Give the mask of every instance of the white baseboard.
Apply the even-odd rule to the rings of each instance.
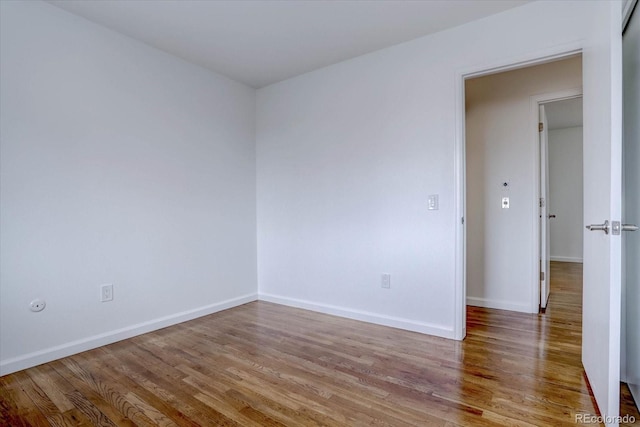
[[[453,328],[447,328],[442,326],[395,317],[342,307],[274,295],[261,293],[258,300],[304,309],[337,316],[366,322],[436,336],[455,340],[455,336]]]
[[[0,361],[0,376],[8,374],[92,349],[163,328],[251,302],[259,299],[256,293],[246,295],[198,308],[163,317],[79,340],[74,341],[17,357]]]
[[[574,257],[554,256],[550,256],[550,260],[553,261],[562,262],[579,263],[583,263],[583,258]]]
[[[525,304],[508,301],[492,300],[483,298],[473,297],[468,296],[466,299],[467,305],[488,308],[505,310],[514,311],[520,312],[531,313],[530,306]]]
[[[640,385],[638,384],[627,383],[628,386],[635,401],[637,407],[640,408]],[[626,414],[622,414],[620,415],[624,415]]]

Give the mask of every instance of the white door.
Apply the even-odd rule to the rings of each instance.
[[[550,242],[549,211],[549,186],[548,163],[548,132],[547,117],[544,105],[539,105],[539,123],[541,123],[541,129],[539,129],[540,141],[540,244],[540,298],[539,302],[541,310],[546,307],[550,292]]]
[[[590,31],[601,41],[583,52],[584,120],[584,224],[607,226],[606,231],[593,227],[591,232],[584,228],[583,269],[582,362],[601,414],[605,417],[616,417],[619,413],[621,290],[621,235],[614,235],[611,231],[611,221],[620,221],[622,216],[622,136],[622,67],[621,2],[613,1],[590,3],[599,9],[599,19],[590,23]],[[607,425],[618,425],[614,418],[607,418],[614,421]]]

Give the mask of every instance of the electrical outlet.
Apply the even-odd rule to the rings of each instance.
[[[100,286],[101,296],[101,302],[105,302],[112,301],[113,299],[113,285],[111,284],[104,284]]]
[[[390,274],[383,273],[381,277],[381,287],[386,289],[390,288],[391,283],[390,282]]]
[[[44,300],[40,299],[34,299],[34,300],[30,302],[29,307],[32,312],[38,312],[42,311],[46,307],[46,303]]]

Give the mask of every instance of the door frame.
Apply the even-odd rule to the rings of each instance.
[[[479,65],[456,72],[456,89],[455,144],[454,148],[455,166],[455,210],[457,223],[455,237],[455,275],[454,296],[455,302],[454,339],[461,340],[466,336],[467,279],[466,274],[467,259],[466,242],[467,238],[465,222],[466,212],[466,156],[465,81],[469,79],[542,64],[559,60],[582,54],[584,46],[579,42],[557,46],[541,52],[532,53],[521,57],[505,59],[492,64]],[[537,312],[539,304],[539,272],[532,278],[536,291],[531,293],[531,308],[535,305],[536,309],[531,312]],[[539,243],[532,249],[531,258],[536,264],[532,271],[538,272]],[[539,222],[534,220],[531,229],[533,242],[539,242]],[[539,186],[539,164],[533,178]],[[536,209],[535,219],[539,214],[535,203]],[[535,127],[537,131],[537,120]]]
[[[582,86],[565,90],[530,96],[530,122],[532,130],[531,135],[533,147],[537,147],[536,165],[534,169],[537,176],[535,180],[537,198],[540,198],[541,193],[542,169],[543,161],[540,148],[540,134],[538,128],[538,123],[540,122],[539,111],[540,106],[548,103],[583,97],[583,91]],[[532,298],[531,312],[538,312],[541,308],[541,290],[542,286],[540,278],[540,255],[541,246],[540,221],[534,221],[535,234],[539,237],[533,240],[534,244],[534,253],[537,254],[534,261],[535,266],[532,287]],[[534,219],[540,215],[540,207],[536,203]],[[545,201],[546,206],[548,206],[549,193]],[[549,277],[545,278],[550,280],[550,273],[548,272]],[[537,304],[533,301],[537,299]],[[548,158],[548,149],[546,154]]]

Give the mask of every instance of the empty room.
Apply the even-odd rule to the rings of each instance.
[[[633,425],[640,421],[640,277],[639,188],[640,23],[635,0],[553,1],[501,0],[403,1],[0,0],[0,425],[203,426],[496,426]],[[541,126],[554,103],[580,98],[579,125]],[[553,142],[571,132],[574,151],[559,154]],[[558,199],[553,191],[569,181],[580,184]],[[564,249],[567,226],[578,243]],[[546,173],[556,182],[547,196]],[[563,203],[574,214],[551,210]],[[503,74],[511,83],[493,83]]]

